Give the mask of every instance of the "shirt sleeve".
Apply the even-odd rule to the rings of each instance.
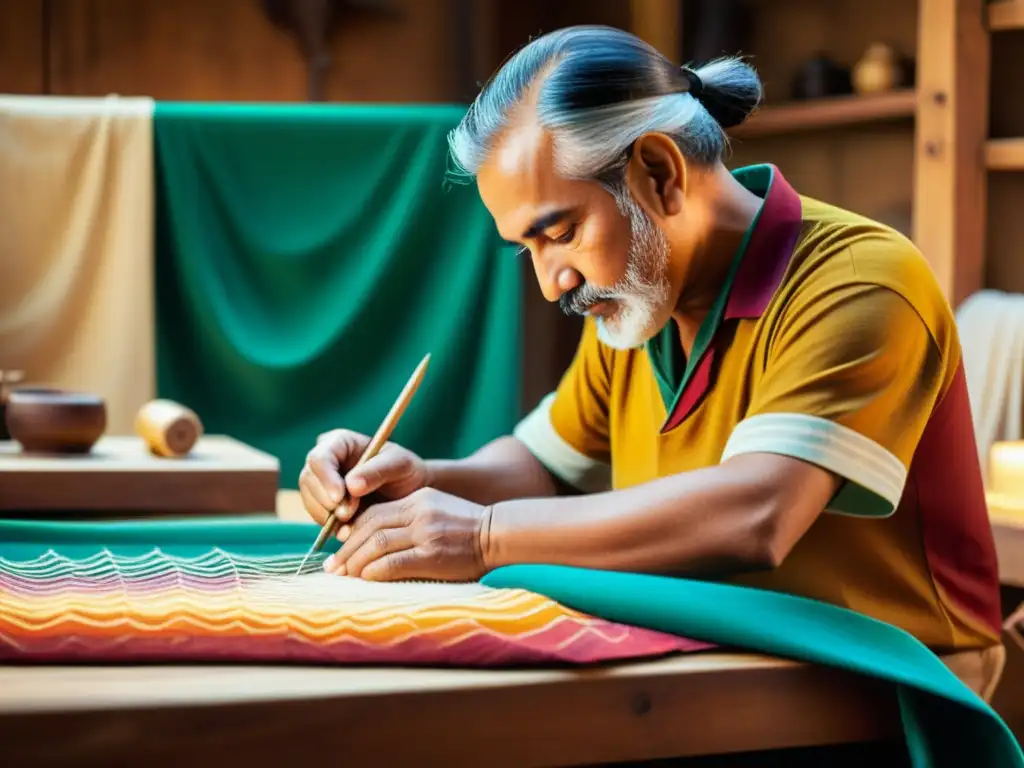
[[[593,321],[587,317],[574,359],[555,391],[547,395],[536,408],[515,427],[514,434],[548,470],[568,484],[584,492],[600,492],[610,488],[610,451],[608,407],[611,382],[611,351],[600,344]]]
[[[873,284],[846,284],[804,298],[797,293],[779,317],[761,378],[754,386],[749,411],[730,436],[722,460],[744,453],[764,452],[787,455],[818,465],[840,476],[845,481],[826,511],[858,516],[883,517],[893,513],[902,495],[913,454],[945,385],[943,358],[928,326],[908,300],[895,291]]]

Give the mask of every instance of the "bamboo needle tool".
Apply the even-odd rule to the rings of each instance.
[[[352,469],[361,466],[378,454],[381,449],[388,441],[394,429],[416,392],[423,378],[430,359],[430,354],[427,354],[416,368],[378,429],[371,439],[363,453]],[[311,556],[320,551],[329,538],[337,533],[340,523],[336,514],[330,514],[324,523],[316,539],[299,566],[296,575],[301,574]],[[352,509],[359,501],[350,496],[342,500],[342,504]]]

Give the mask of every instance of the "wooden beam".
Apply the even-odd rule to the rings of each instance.
[[[984,0],[920,0],[918,34],[918,94],[913,217],[913,239],[931,264],[948,300],[954,306],[983,286],[986,215],[986,174],[984,154],[988,128],[988,102],[990,67],[990,50]]]
[[[994,31],[1000,31],[1024,29],[1024,0],[1002,0],[988,4],[988,20],[989,28]]]
[[[985,165],[989,170],[998,171],[1019,171],[1024,170],[1024,138],[1004,138],[1002,139],[990,139],[985,146]]]
[[[673,62],[681,65],[682,0],[630,0],[630,16],[632,33],[649,43]]]

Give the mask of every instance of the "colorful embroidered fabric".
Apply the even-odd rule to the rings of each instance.
[[[312,559],[301,575],[295,575],[305,552],[282,536],[281,552],[246,552],[252,542],[239,537],[237,551],[214,545],[203,548],[193,532],[158,523],[149,536],[135,523],[135,541],[85,546],[72,535],[47,547],[45,535],[32,537],[32,527],[0,521],[0,660],[65,662],[211,661],[423,664],[481,666],[540,663],[584,663],[642,657],[705,648],[708,644],[600,619],[570,609],[542,595],[516,588],[492,588],[480,584],[376,583],[325,574],[319,567],[326,553]],[[102,524],[63,524],[62,535],[76,532],[102,538]],[[192,533],[184,553],[180,536],[168,548],[157,545],[170,532],[179,534]],[[42,524],[37,534],[53,533],[60,524]],[[263,532],[265,537],[290,529],[279,524]],[[110,524],[109,533],[124,533],[126,524]],[[306,547],[316,529],[303,526]],[[252,534],[252,528],[236,527],[233,532]]]

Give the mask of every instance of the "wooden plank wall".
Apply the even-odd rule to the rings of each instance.
[[[96,96],[110,93],[151,96],[159,100],[244,101],[290,102],[306,99],[306,66],[291,36],[271,24],[262,13],[259,0],[0,0],[0,93]],[[326,99],[336,102],[465,102],[503,59],[533,36],[573,23],[602,23],[628,27],[629,7],[625,0],[496,0],[388,0],[398,14],[384,17],[364,12],[343,22],[333,37],[333,62]],[[524,338],[523,409],[530,408],[556,384],[571,359],[578,340],[579,324],[543,299],[529,261],[524,261]]]
[[[35,94],[45,92],[44,57],[43,0],[0,0],[0,93]]]
[[[0,0],[0,91],[11,93],[48,93],[58,95],[148,95],[161,100],[296,101],[306,98],[306,67],[292,36],[268,22],[256,0]],[[333,38],[333,63],[327,91],[331,101],[445,101],[458,99],[459,76],[451,20],[456,5],[449,0],[390,0],[396,14],[385,16],[363,11],[346,16]]]

